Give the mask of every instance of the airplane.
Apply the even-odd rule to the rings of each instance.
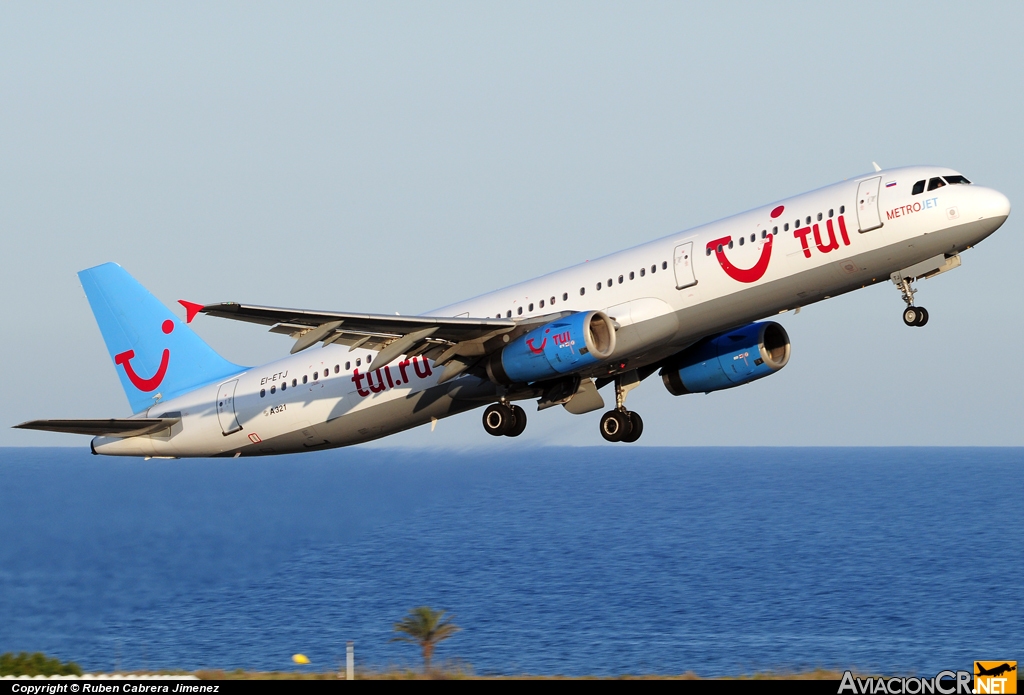
[[[960,267],[960,254],[994,233],[1011,213],[1009,199],[997,190],[976,185],[955,170],[925,165],[882,170],[876,163],[873,172],[646,243],[417,316],[382,315],[281,308],[234,303],[201,304],[182,300],[184,322],[119,266],[109,262],[78,274],[134,415],[126,418],[28,421],[15,427],[90,435],[93,454],[155,458],[276,455],[360,444],[481,407],[483,429],[493,436],[521,436],[527,424],[526,410],[515,402],[536,399],[538,412],[558,405],[578,415],[606,408],[600,389],[611,384],[614,405],[599,418],[599,433],[609,442],[637,442],[643,431],[643,418],[626,408],[627,393],[657,372],[671,394],[708,393],[740,386],[778,372],[790,361],[791,342],[784,328],[769,317],[881,282],[892,282],[904,301],[903,320],[908,327],[924,327],[930,314],[915,302],[915,282]],[[198,314],[264,325],[295,340],[288,356],[257,368],[234,365],[211,349],[189,326]]]

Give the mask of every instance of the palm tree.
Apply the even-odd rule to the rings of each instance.
[[[415,643],[419,645],[422,651],[425,667],[425,671],[429,672],[434,649],[437,643],[448,638],[461,629],[452,623],[453,616],[445,617],[445,611],[436,611],[427,606],[420,606],[409,611],[408,615],[400,622],[394,624],[394,631],[403,634],[390,640]]]

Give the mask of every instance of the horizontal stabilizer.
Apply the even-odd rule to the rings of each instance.
[[[135,418],[36,420],[25,422],[15,426],[15,428],[88,435],[126,438],[147,435],[169,429],[181,420],[177,417],[166,417],[162,418]]]

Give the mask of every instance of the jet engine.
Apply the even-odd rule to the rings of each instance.
[[[609,358],[615,349],[616,341],[615,325],[607,315],[600,311],[574,313],[546,324],[521,336],[490,357],[486,365],[488,375],[492,381],[503,384],[527,383],[545,380],[574,372]]]
[[[789,362],[791,347],[788,335],[782,326],[774,322],[753,323],[731,331],[703,339],[672,358],[660,372],[667,390],[674,395],[702,392],[706,393],[742,385],[769,375],[783,368]]]

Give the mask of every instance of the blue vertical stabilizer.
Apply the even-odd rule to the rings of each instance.
[[[133,411],[139,413],[159,402],[178,396],[201,386],[221,380],[245,369],[222,358],[166,307],[122,268],[114,263],[107,263],[78,273],[92,310]]]

